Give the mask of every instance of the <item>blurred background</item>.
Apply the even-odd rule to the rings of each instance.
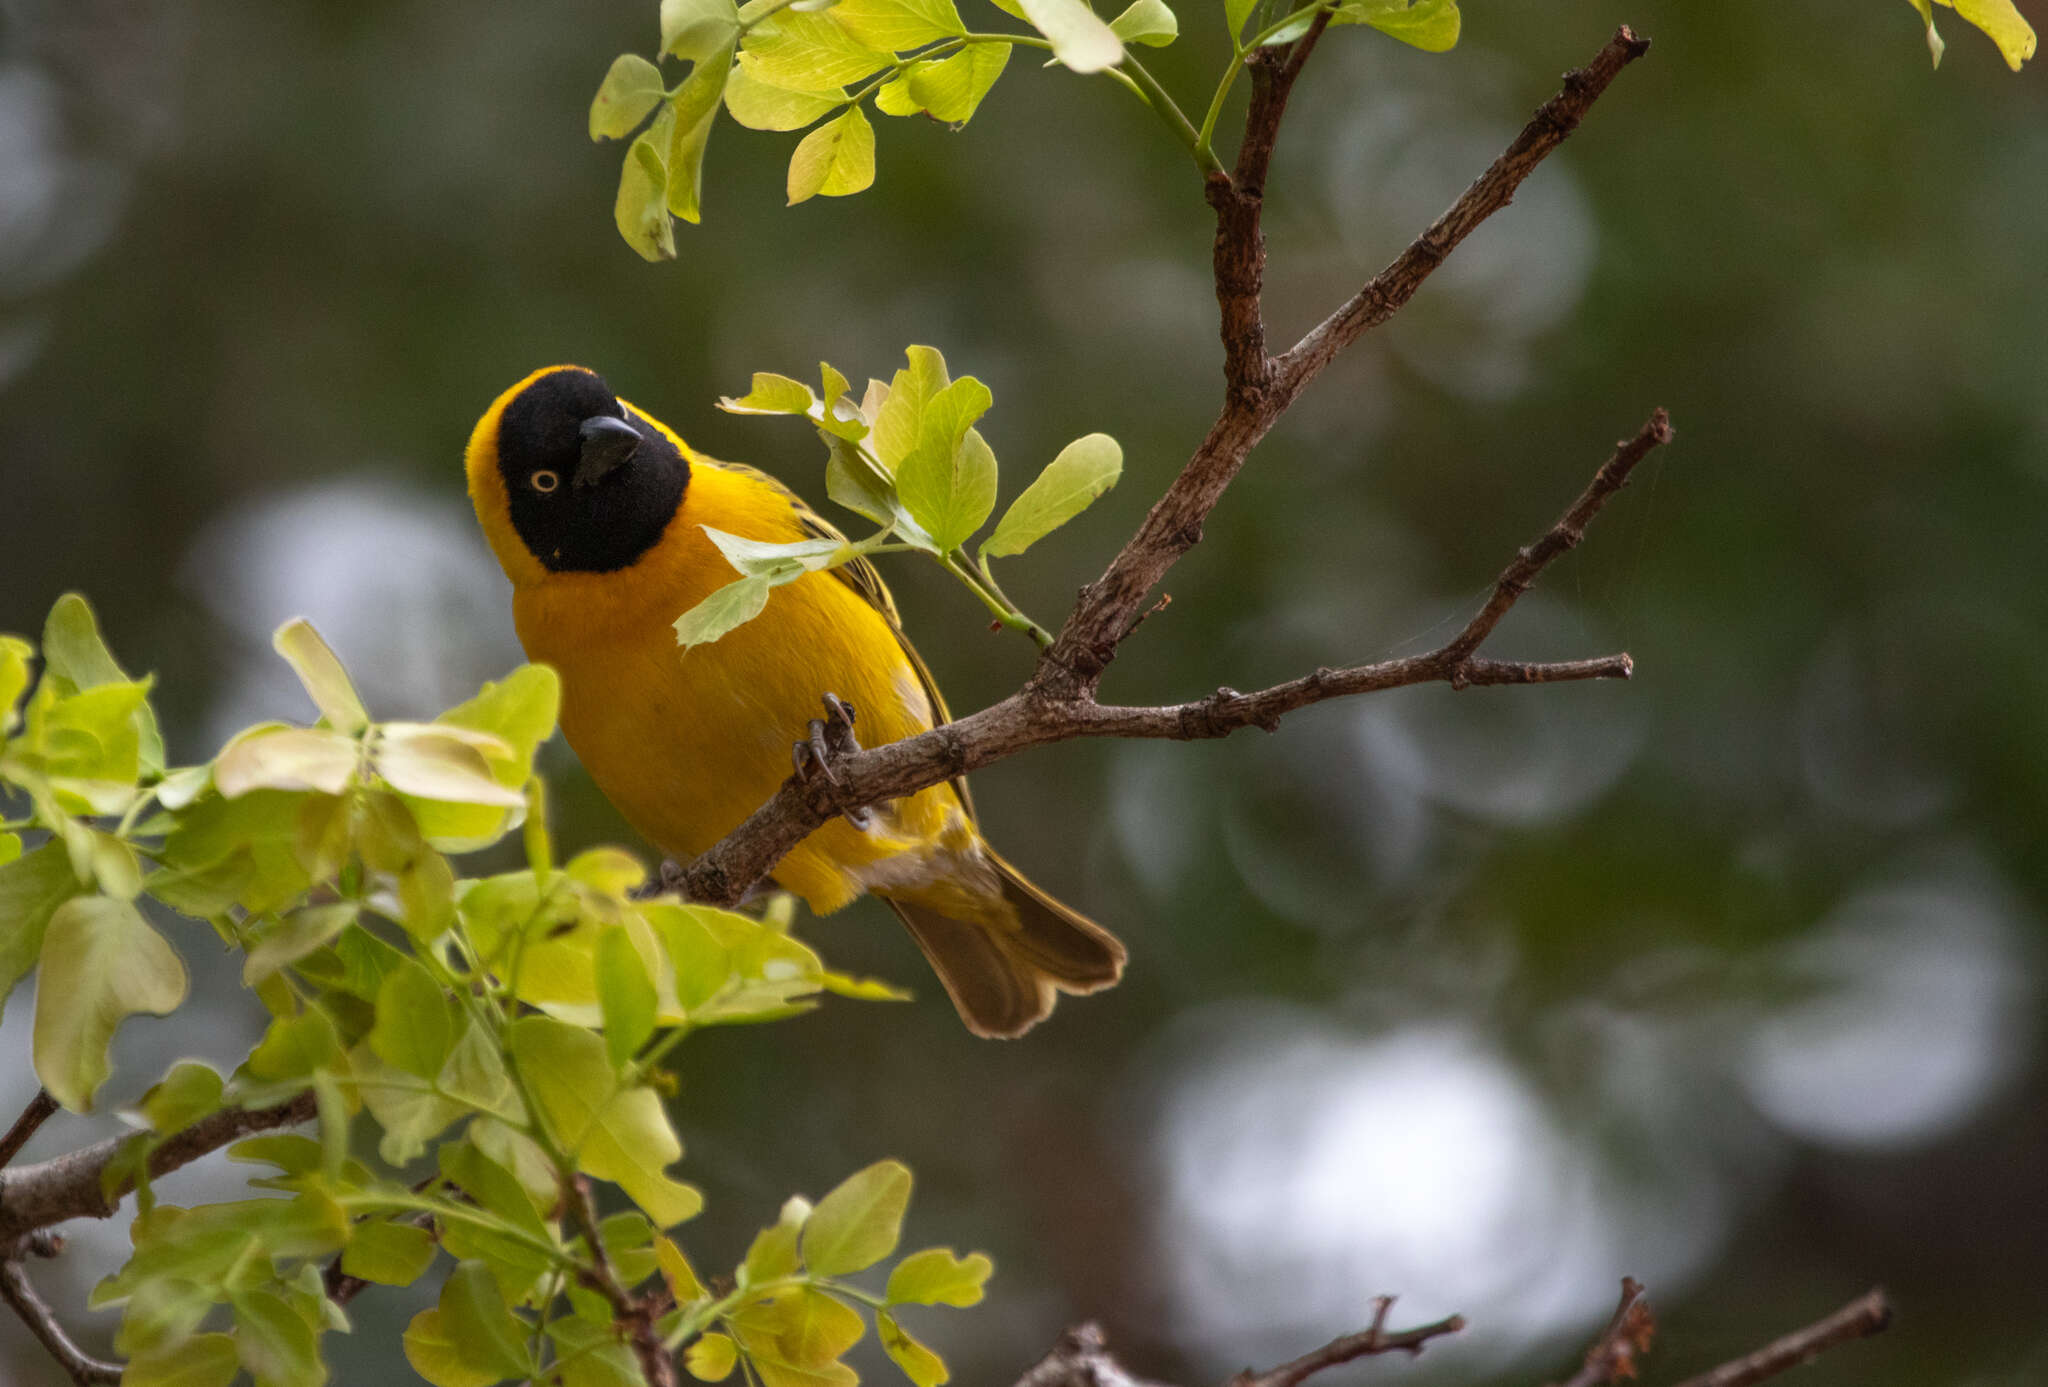
[[[990,1249],[1001,1269],[984,1308],[916,1320],[967,1382],[1005,1384],[1071,1321],[1099,1317],[1135,1369],[1190,1384],[1292,1356],[1367,1320],[1372,1295],[1398,1293],[1397,1324],[1463,1311],[1473,1328],[1417,1361],[1362,1364],[1374,1382],[1532,1383],[1567,1373],[1628,1273],[1647,1281],[1664,1326],[1653,1381],[1719,1362],[1883,1282],[1903,1309],[1893,1334],[1826,1358],[1811,1384],[2048,1381],[2048,1037],[2038,1022],[2048,930],[2048,544],[2048,90],[1949,13],[1939,73],[1903,0],[1760,1],[1474,4],[1459,49],[1433,58],[1361,29],[1332,34],[1302,80],[1268,195],[1273,336],[1290,342],[1438,212],[1621,19],[1656,40],[1572,140],[1394,321],[1341,361],[1262,447],[1110,675],[1105,696],[1152,702],[1428,647],[1660,403],[1681,431],[1495,637],[1494,653],[1542,659],[1632,651],[1632,684],[1397,694],[1331,705],[1219,744],[1068,744],[977,775],[984,819],[1007,855],[1130,941],[1129,978],[1012,1045],[972,1040],[887,912],[870,902],[802,928],[838,966],[913,984],[913,1007],[832,1003],[800,1023],[696,1038],[680,1051],[678,1117],[711,1209],[687,1233],[699,1266],[729,1265],[784,1197],[896,1154],[919,1173],[910,1238]],[[782,207],[789,137],[718,126],[707,157],[707,215],[670,266],[642,264],[609,221],[620,151],[585,139],[584,108],[613,55],[654,46],[654,0],[570,7],[463,0],[3,0],[0,36],[0,629],[33,633],[61,590],[88,591],[122,660],[157,674],[173,760],[199,760],[248,720],[311,715],[266,638],[289,615],[313,617],[386,717],[429,715],[519,662],[508,595],[461,494],[460,448],[493,394],[538,364],[581,361],[713,454],[763,464],[822,503],[822,451],[802,426],[717,413],[755,370],[886,375],[918,341],[991,384],[1007,495],[1078,433],[1111,431],[1129,459],[1120,489],[1004,574],[1025,607],[1054,622],[1188,455],[1220,399],[1206,210],[1186,156],[1114,85],[1015,61],[969,130],[880,123],[880,182],[863,196]],[[261,1024],[208,930],[172,926],[202,991],[176,1018],[125,1027],[111,1098],[133,1097],[181,1053],[234,1064]],[[949,584],[903,562],[887,573],[954,707],[976,709],[1021,681],[1032,653]],[[426,1290],[362,1297],[353,1339],[330,1339],[341,1382],[406,1374],[396,1340]],[[114,1322],[80,1307],[126,1243],[108,1223],[40,1276],[92,1346]],[[1180,43],[1145,60],[1198,106],[1225,57],[1214,0],[1190,0]],[[549,753],[565,847],[634,840],[558,743]],[[0,1109],[29,1096],[26,993],[0,1027]],[[0,1378],[61,1381],[11,1320],[0,1324]],[[215,1162],[165,1188],[181,1201],[230,1196],[245,1172]],[[31,1159],[106,1130],[69,1118],[47,1127]]]

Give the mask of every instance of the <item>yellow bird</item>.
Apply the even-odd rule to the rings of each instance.
[[[872,746],[916,735],[949,716],[878,575],[864,559],[775,588],[761,615],[708,645],[679,648],[673,621],[737,575],[701,527],[771,543],[838,535],[774,478],[699,454],[661,422],[616,397],[594,371],[559,365],[530,375],[499,396],[476,425],[465,456],[469,491],[483,531],[514,588],[515,626],[529,657],[554,667],[563,681],[562,730],[591,776],[634,827],[663,852],[686,861],[708,849],[770,797],[790,771],[848,736],[853,719]],[[1034,887],[983,840],[963,781],[952,781],[817,828],[776,866],[774,880],[824,914],[870,892],[893,907],[932,964],[969,1029],[983,1036],[1019,1036],[1051,1011],[1057,992],[1088,993],[1116,983],[1127,955],[1115,936]]]

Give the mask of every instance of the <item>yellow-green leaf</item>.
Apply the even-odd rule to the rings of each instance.
[[[273,636],[273,647],[290,664],[319,711],[334,730],[348,736],[357,735],[370,721],[360,698],[339,659],[306,619],[297,618],[279,627]]]
[[[1011,505],[980,552],[985,558],[1019,554],[1050,531],[1066,523],[1114,485],[1120,477],[1122,462],[1121,446],[1106,434],[1094,433],[1070,442]]]
[[[622,138],[632,133],[654,109],[665,93],[665,84],[657,66],[636,54],[626,53],[616,58],[604,78],[589,111],[589,134],[593,141]]]
[[[342,1270],[348,1275],[379,1284],[397,1286],[409,1285],[424,1274],[436,1255],[437,1245],[427,1229],[411,1224],[372,1220],[355,1226],[349,1243],[342,1255]]]
[[[966,30],[952,0],[836,0],[828,12],[857,41],[881,51],[900,52],[938,40],[965,34]]]
[[[465,1352],[444,1326],[442,1314],[438,1308],[429,1308],[418,1313],[405,1331],[402,1342],[407,1361],[417,1373],[434,1387],[486,1387],[500,1380],[502,1375],[472,1363]]]
[[[721,1333],[705,1333],[690,1345],[685,1354],[685,1366],[692,1376],[706,1382],[721,1382],[732,1373],[737,1359],[736,1346],[731,1338]]]
[[[884,1350],[916,1387],[940,1387],[951,1378],[948,1368],[939,1356],[903,1329],[894,1317],[884,1310],[876,1313],[877,1330]]]
[[[872,185],[875,175],[875,146],[873,128],[862,110],[857,106],[807,134],[793,153],[787,176],[788,205],[796,205],[816,195],[843,196],[857,193]]]
[[[1456,45],[1461,33],[1461,17],[1456,0],[1366,0],[1343,0],[1332,13],[1332,23],[1368,25],[1418,49],[1431,52],[1447,51]]]
[[[459,1264],[444,1283],[439,1300],[442,1328],[470,1365],[493,1374],[496,1379],[521,1375],[530,1370],[522,1323],[513,1316],[497,1283],[483,1262],[472,1260]]]
[[[864,1335],[865,1326],[859,1314],[835,1297],[807,1285],[765,1301],[754,1301],[732,1315],[728,1322],[738,1340],[758,1366],[770,1362],[800,1370],[816,1371],[829,1368]]]
[[[595,959],[595,979],[604,1022],[604,1038],[613,1067],[622,1069],[655,1030],[658,995],[646,964],[625,927],[615,924],[606,928],[599,937]]]
[[[673,225],[668,208],[669,173],[666,160],[674,125],[674,107],[665,106],[652,125],[632,142],[623,161],[620,181],[615,201],[615,223],[624,241],[646,260],[654,262],[676,258]]]
[[[663,0],[660,8],[661,52],[699,63],[736,40],[739,30],[739,15],[733,0]]]
[[[167,1015],[183,1002],[187,988],[186,969],[177,954],[130,902],[103,896],[81,896],[65,901],[52,915],[43,939],[34,1030],[34,1066],[42,1084],[63,1106],[75,1112],[89,1111],[94,1093],[110,1073],[106,1049],[118,1024],[131,1014]]]
[[[957,1257],[950,1249],[934,1247],[922,1250],[903,1259],[893,1270],[887,1282],[885,1299],[892,1304],[907,1303],[964,1307],[978,1303],[983,1298],[985,1284],[994,1267],[986,1253],[973,1253],[965,1258]]]
[[[204,1333],[190,1336],[163,1350],[130,1358],[120,1378],[121,1387],[228,1387],[240,1368],[234,1338],[224,1333]]]
[[[63,844],[52,840],[30,852],[0,866],[0,1004],[21,978],[34,968],[42,950],[46,929],[53,914],[65,901],[78,894],[81,887]]]
[[[764,577],[744,577],[717,589],[674,622],[678,644],[686,649],[692,646],[714,642],[733,629],[758,615],[765,606],[774,584]]]
[[[1161,0],[1135,0],[1111,22],[1110,28],[1126,44],[1137,43],[1155,47],[1170,45],[1178,35],[1177,15]]]
[[[912,1172],[897,1160],[883,1160],[849,1177],[817,1203],[804,1227],[801,1246],[804,1262],[813,1273],[831,1276],[860,1271],[887,1256],[897,1245],[912,1186]]]
[[[743,62],[733,72],[725,88],[724,98],[727,109],[740,124],[754,130],[785,131],[801,129],[846,103],[844,88],[836,87],[816,92],[802,92],[774,86],[757,76]]]
[[[877,106],[893,115],[927,114],[936,119],[957,125],[969,120],[1003,71],[1011,54],[1011,44],[975,44],[941,61],[917,63],[877,92]]]
[[[791,9],[778,12],[771,22],[748,32],[738,59],[753,76],[768,84],[789,90],[824,92],[867,77],[893,62],[893,55],[860,42],[833,18],[830,10],[810,14]]]

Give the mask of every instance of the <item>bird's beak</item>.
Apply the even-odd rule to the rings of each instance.
[[[573,486],[580,490],[595,484],[631,457],[643,440],[639,432],[623,419],[600,415],[585,419],[578,428],[582,440],[579,462],[573,478]]]

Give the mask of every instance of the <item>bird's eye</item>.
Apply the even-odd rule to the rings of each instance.
[[[559,485],[559,476],[554,470],[543,469],[535,472],[529,477],[529,483],[535,490],[544,494],[553,492]]]

